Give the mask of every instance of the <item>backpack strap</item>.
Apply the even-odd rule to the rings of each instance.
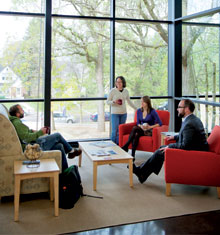
[[[81,195],[84,196],[95,198],[102,199],[104,198],[101,196],[97,196],[86,194]]]

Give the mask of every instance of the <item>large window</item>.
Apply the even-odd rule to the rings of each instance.
[[[82,0],[78,1],[72,0],[53,0],[53,5],[52,3],[53,10],[51,11],[55,14],[71,15],[90,16],[110,16],[110,0]]]
[[[44,13],[45,11],[45,1],[47,0],[32,0],[34,1],[26,0],[22,1],[16,0],[8,0],[6,1],[2,1],[0,5],[0,11],[7,11],[18,12],[22,12],[31,13],[29,12],[36,13]]]
[[[175,1],[178,10],[178,4],[182,4],[182,12],[177,14],[185,16],[220,6],[219,0],[198,1],[138,0],[38,0],[8,0],[0,5],[0,24],[1,28],[0,47],[0,99],[8,105],[20,102],[27,109],[25,121],[31,128],[38,129],[46,122],[51,124],[52,133],[58,131],[70,140],[80,139],[109,138],[111,125],[110,115],[111,109],[106,103],[107,96],[114,85],[115,76],[123,75],[126,79],[128,92],[136,106],[140,107],[140,97],[144,95],[151,95],[154,108],[167,109],[173,106],[172,99],[178,99],[181,95],[199,97],[205,100],[217,102],[219,95],[219,26],[212,23],[219,23],[219,13],[217,9],[210,14],[204,14],[199,18],[185,20],[183,24],[178,24],[181,19],[174,24],[167,19]],[[182,34],[178,41],[174,35],[170,24],[175,29],[181,25]],[[133,121],[134,111],[128,105],[128,122]],[[181,60],[173,59],[174,52],[182,51]],[[177,76],[173,76],[182,66],[182,71]],[[47,13],[51,6],[51,15]],[[175,113],[170,108],[171,116]],[[175,93],[173,84],[179,84],[175,88]],[[171,7],[168,11],[168,2]],[[175,65],[175,70],[170,69]],[[216,119],[211,123],[217,123]],[[213,125],[209,123],[207,128]],[[178,83],[178,79],[183,81]]]
[[[220,1],[218,0],[204,0],[182,0],[182,16],[189,15],[203,11],[218,7],[220,6]]]
[[[146,95],[151,96],[164,96],[168,95],[167,70],[167,54],[168,52],[166,39],[168,38],[167,31],[167,25],[160,25],[158,28],[156,24],[138,23],[124,23],[116,22],[116,41],[115,60],[116,74],[125,76],[127,83],[127,87],[130,92],[130,95],[135,96],[142,96]],[[160,33],[165,35],[163,39],[160,34]],[[161,31],[158,30],[160,27]]]
[[[182,61],[183,69],[182,92],[184,96],[191,95],[196,95],[197,97],[201,95],[215,95],[219,94],[219,52],[219,33],[219,28],[214,27],[196,26],[189,26],[183,25],[183,36]]]
[[[63,19],[57,19],[55,18],[53,22],[52,65],[52,97],[56,98],[97,97],[103,97],[108,94],[110,88],[109,86],[110,74],[109,70],[110,58],[110,26],[109,21],[87,20]]]
[[[141,19],[154,20],[167,20],[168,18],[168,0],[156,0],[152,1],[140,0],[125,0],[127,1],[121,0],[116,0],[116,17],[125,18]]]
[[[21,98],[19,99],[32,98],[43,98],[44,76],[44,72],[43,68],[44,62],[44,18],[37,17],[11,16],[0,16],[1,37],[0,50],[0,67],[1,65],[0,78],[1,90],[0,92],[1,98],[12,99]],[[16,88],[20,88],[21,93],[17,92]]]

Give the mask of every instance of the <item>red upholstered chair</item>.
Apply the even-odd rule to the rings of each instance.
[[[215,126],[212,131],[210,136],[208,138],[209,150],[208,152],[200,151],[190,151],[177,149],[173,149],[169,148],[165,150],[165,164],[164,162],[165,170],[166,192],[166,196],[170,196],[171,190],[171,183],[182,184],[196,185],[207,186],[213,186],[217,187],[218,198],[220,198],[220,126]]]
[[[159,148],[161,144],[161,132],[167,132],[169,127],[170,114],[168,111],[156,110],[161,120],[163,125],[159,127],[154,128],[152,134],[152,136],[144,136],[140,137],[139,142],[137,149],[138,150],[144,151],[153,152]],[[134,122],[119,125],[119,146],[122,147],[127,141],[132,129],[136,124],[137,120],[137,111],[135,114]],[[129,148],[131,149],[132,145],[130,144]]]

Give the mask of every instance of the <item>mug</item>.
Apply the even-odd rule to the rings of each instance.
[[[121,105],[122,105],[122,99],[118,99],[118,104]]]
[[[43,128],[46,128],[46,133],[49,134],[50,132],[50,127],[46,126]]]

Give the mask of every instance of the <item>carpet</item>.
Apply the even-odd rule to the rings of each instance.
[[[99,199],[87,197],[82,197],[73,208],[68,210],[60,209],[58,217],[54,217],[54,210],[53,203],[46,197],[38,197],[31,200],[24,200],[20,203],[19,218],[19,222],[13,222],[14,214],[13,200],[0,203],[0,234],[56,234],[74,232],[118,225],[138,222],[181,215],[190,214],[220,209],[220,201],[217,197],[216,188],[185,185],[172,185],[171,188],[172,197],[166,197],[165,193],[164,170],[160,172],[159,176],[151,175],[148,180],[144,184],[140,184],[134,175],[134,187],[130,189],[129,184],[128,170],[126,164],[117,164],[98,166],[98,180],[96,192],[92,190],[92,184],[93,180],[92,171],[92,164],[90,160],[83,156],[81,169],[79,168],[85,193],[93,195],[102,196],[104,199]],[[138,152],[136,159],[137,165],[144,161],[149,157],[149,153]],[[68,160],[70,164],[77,164],[77,159]]]

